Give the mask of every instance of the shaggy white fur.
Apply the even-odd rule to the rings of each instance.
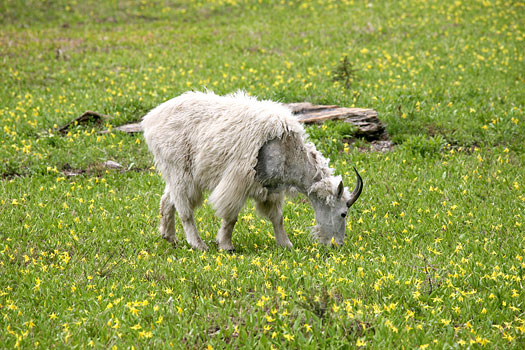
[[[189,197],[194,203],[198,192],[212,190],[209,200],[220,217],[229,217],[237,214],[247,197],[256,195],[260,188],[255,182],[255,167],[259,150],[268,139],[280,138],[286,133],[304,134],[303,128],[287,107],[271,101],[258,101],[242,92],[224,96],[218,96],[213,93],[188,92],[158,106],[146,115],[142,122],[146,141],[154,156],[156,164],[172,193],[172,197]]]
[[[256,178],[256,168],[259,152],[265,143],[277,139],[293,139],[297,148],[281,150],[288,155],[284,158],[296,161],[291,166],[293,175],[304,180],[302,192],[308,195],[316,207],[316,218],[324,223],[325,231],[336,231],[344,238],[344,221],[340,214],[347,209],[346,202],[350,197],[348,190],[338,193],[338,185],[342,186],[341,178],[333,176],[327,160],[316,150],[313,144],[305,142],[305,130],[287,107],[271,101],[260,101],[241,92],[225,96],[218,96],[211,92],[187,92],[158,106],[147,114],[142,121],[146,143],[154,156],[155,163],[166,183],[166,188],[161,200],[161,231],[164,238],[172,241],[176,240],[174,230],[175,208],[181,219],[187,239],[191,246],[198,249],[208,249],[197,232],[193,218],[193,209],[201,203],[203,191],[211,191],[209,201],[223,222],[217,236],[218,248],[232,250],[231,235],[238,214],[248,197],[255,198],[259,209],[272,220],[278,245],[292,246],[284,230],[282,219],[283,192],[270,194]],[[339,218],[336,226],[334,217]]]

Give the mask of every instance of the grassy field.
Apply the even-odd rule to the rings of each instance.
[[[508,0],[297,1],[293,0],[131,1],[0,0],[0,313],[0,348],[34,349],[255,348],[465,349],[490,348],[521,349],[525,347],[525,234],[525,127],[524,2]],[[352,165],[364,176],[364,192],[349,213],[347,241],[337,249],[320,246],[309,237],[314,215],[304,196],[286,199],[285,222],[294,250],[276,248],[271,224],[256,215],[253,202],[247,202],[234,232],[235,255],[219,252],[213,242],[220,223],[206,203],[196,214],[197,225],[210,250],[205,253],[191,250],[184,241],[173,247],[158,235],[158,203],[164,187],[140,134],[130,135],[112,130],[115,126],[139,120],[149,109],[187,90],[207,88],[221,94],[244,88],[252,95],[287,102],[305,101],[376,109],[396,147],[388,153],[369,152],[366,141],[343,144],[338,125],[308,129],[312,139],[349,186],[353,187]],[[101,124],[76,125],[63,135],[56,129],[89,109],[112,117]],[[103,164],[109,159],[122,164],[122,169],[106,169]],[[182,226],[177,222],[177,230],[182,240]]]

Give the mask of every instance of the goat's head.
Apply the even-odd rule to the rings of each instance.
[[[357,179],[357,183],[352,193],[345,188],[340,177],[335,177],[325,178],[313,184],[310,193],[310,197],[315,213],[315,217],[317,224],[313,230],[314,236],[322,243],[326,245],[334,244],[342,245],[346,236],[346,218],[349,209],[358,198],[362,192],[363,184],[361,177],[354,167]]]

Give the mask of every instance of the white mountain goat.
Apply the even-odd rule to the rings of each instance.
[[[344,186],[340,176],[334,176],[325,158],[318,152],[313,144],[305,141],[304,129],[288,108],[278,103],[267,101],[260,101],[241,92],[221,97],[212,93],[187,92],[158,106],[147,114],[142,121],[145,140],[166,183],[165,190],[160,202],[161,221],[160,226],[162,237],[171,242],[176,241],[175,226],[175,212],[180,216],[188,243],[194,248],[204,250],[209,249],[199,235],[194,222],[193,213],[195,207],[201,204],[204,191],[211,191],[209,201],[222,221],[216,240],[219,249],[233,251],[232,232],[239,213],[248,197],[255,199],[257,211],[271,220],[278,246],[293,247],[284,229],[282,210],[285,190],[295,189],[309,197],[314,209],[317,225],[314,233],[323,244],[342,244],[345,237],[345,218],[349,208],[361,194],[362,180],[357,172],[357,184],[351,194]]]

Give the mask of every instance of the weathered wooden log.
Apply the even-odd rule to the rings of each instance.
[[[143,131],[141,124],[140,123],[132,123],[119,126],[114,128],[114,130],[120,131],[132,134],[133,133],[138,133]]]
[[[379,119],[375,110],[362,108],[352,108],[340,107],[336,105],[314,105],[308,102],[284,104],[291,109],[293,114],[296,115],[300,122],[307,124],[320,124],[328,120],[338,120],[356,125],[357,129],[355,136],[360,138],[364,138],[369,141],[380,140],[384,140],[388,138],[383,124]],[[143,132],[140,123],[132,123],[113,128],[113,130],[131,133]]]
[[[353,124],[357,127],[355,137],[362,137],[369,141],[387,139],[385,127],[379,119],[376,111],[372,109],[340,107],[336,105],[314,105],[308,102],[292,103],[287,105],[298,118],[302,122],[306,124],[322,123],[328,120],[339,120]]]
[[[69,129],[70,127],[74,125],[87,123],[91,121],[98,123],[102,123],[102,120],[106,120],[109,119],[109,116],[97,112],[91,111],[86,111],[80,116],[74,119],[58,129],[59,133],[66,133]]]

